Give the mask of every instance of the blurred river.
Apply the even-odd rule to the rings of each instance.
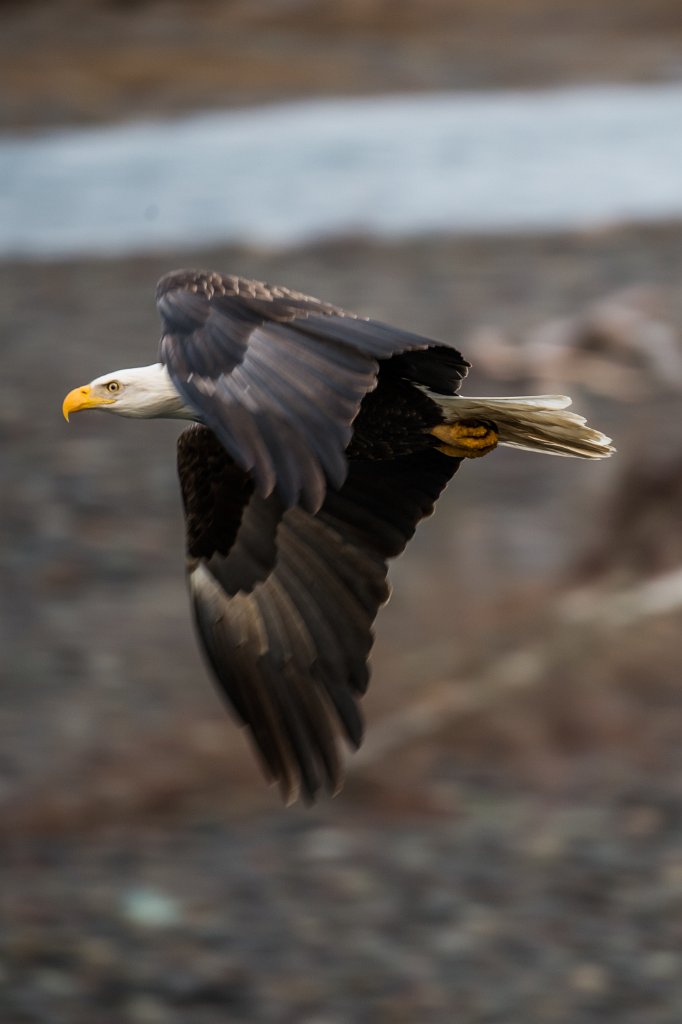
[[[167,246],[236,243],[283,247],[317,238],[353,234],[372,234],[386,237],[441,232],[531,231],[593,227],[615,222],[682,217],[682,84],[641,86],[585,87],[547,91],[434,94],[304,102],[196,115],[163,122],[136,122],[92,129],[64,130],[29,136],[0,137],[0,256],[34,258],[155,251]]]

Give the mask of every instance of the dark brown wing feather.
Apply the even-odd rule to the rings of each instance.
[[[338,308],[293,291],[225,275],[180,270],[164,277],[158,285],[157,302],[164,326],[159,357],[185,401],[196,411],[197,419],[212,430],[239,467],[252,475],[258,493],[265,498],[275,490],[286,507],[299,504],[313,512],[321,507],[327,487],[340,488],[347,471],[345,451],[351,439],[352,424],[365,394],[375,386],[378,362],[406,352],[395,365],[396,372],[432,387],[434,374],[437,387],[454,392],[469,366],[456,351],[416,335],[372,320],[359,318]],[[419,361],[429,348],[429,359]]]
[[[400,553],[460,463],[432,449],[386,461],[351,460],[347,479],[338,491],[330,490],[320,511],[314,515],[299,507],[285,509],[276,497],[261,498],[209,430],[195,425],[180,435],[178,463],[188,528],[188,566],[193,610],[200,638],[222,691],[251,734],[269,775],[277,780],[287,801],[300,794],[312,801],[321,789],[337,790],[343,777],[336,735],[337,721],[351,745],[358,746],[362,737],[362,723],[355,699],[367,689],[373,619],[388,596],[386,560]]]

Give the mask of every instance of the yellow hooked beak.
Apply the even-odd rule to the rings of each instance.
[[[108,404],[114,404],[115,399],[110,399],[94,394],[89,384],[75,389],[68,393],[64,400],[62,408],[64,417],[68,422],[70,414],[76,412]]]

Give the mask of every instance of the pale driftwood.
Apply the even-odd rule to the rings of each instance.
[[[477,675],[476,679],[451,679],[438,681],[428,687],[427,693],[375,724],[362,749],[354,756],[351,770],[368,768],[404,746],[428,737],[448,723],[470,714],[484,710],[514,692],[527,691],[538,685],[547,674],[555,647],[556,631],[549,628],[547,640],[513,650],[495,659]],[[669,614],[682,608],[682,567],[624,589],[608,592],[596,587],[576,589],[559,600],[553,610],[549,620],[565,631],[573,631],[579,636],[595,628],[618,630],[651,616]]]

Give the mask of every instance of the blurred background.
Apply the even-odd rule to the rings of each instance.
[[[682,514],[682,10],[672,0],[28,0],[3,3],[0,42],[0,276],[2,319],[0,507],[0,1018],[4,1024],[212,1024],[225,1021],[300,1024],[487,1022],[678,1022],[682,1013],[682,752],[681,738]],[[618,457],[596,465],[505,450],[463,467],[392,573],[395,594],[377,623],[365,746],[349,761],[347,786],[335,801],[283,810],[210,683],[192,636],[183,576],[183,527],[173,458],[177,425],[82,417],[66,427],[59,410],[65,392],[107,370],[152,361],[159,335],[152,290],[161,273],[178,266],[208,267],[282,283],[454,344],[473,362],[469,394],[563,392],[618,445]]]

